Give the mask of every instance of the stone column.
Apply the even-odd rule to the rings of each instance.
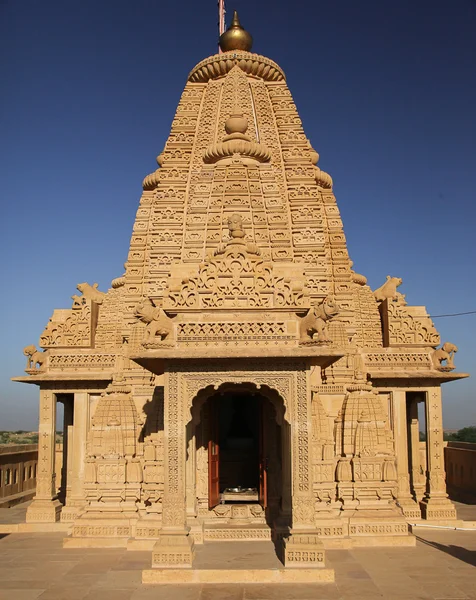
[[[420,457],[419,425],[418,408],[419,399],[416,397],[411,399],[408,409],[408,424],[410,441],[411,459],[411,483],[414,496],[417,502],[421,501],[425,492],[425,478],[422,472],[422,467]]]
[[[83,488],[84,482],[84,473],[86,457],[86,444],[89,425],[89,394],[85,392],[78,392],[74,394],[73,411],[74,411],[73,422],[73,434],[70,440],[69,452],[71,456],[71,479],[68,486],[69,492],[66,501],[66,505],[63,509],[61,517],[61,521],[72,521],[78,516],[78,512],[85,506],[85,497]]]
[[[27,522],[55,522],[59,520],[61,509],[61,504],[57,498],[55,480],[55,446],[56,424],[56,397],[52,390],[40,389],[39,426],[38,455],[38,463],[36,483],[36,495],[32,503],[27,510],[26,518]]]
[[[61,402],[64,408],[63,417],[63,440],[62,463],[60,469],[60,481],[55,483],[59,484],[58,498],[64,506],[66,503],[66,499],[70,492],[72,469],[71,461],[73,441],[73,430],[72,426],[73,420],[73,410],[72,399],[61,395],[56,395],[56,403]],[[58,466],[55,462],[57,470]]]
[[[456,519],[456,511],[446,492],[446,487],[444,459],[442,414],[441,387],[427,389],[426,397],[426,438],[427,460],[427,484],[425,496],[420,504],[423,516],[429,520],[441,520]]]
[[[152,558],[152,566],[156,568],[191,568],[193,559],[193,541],[189,534],[189,529],[186,525],[186,486],[185,482],[186,472],[186,427],[185,406],[186,400],[182,384],[182,379],[177,372],[166,372],[164,377],[165,381],[164,393],[164,470],[165,478],[164,487],[162,528],[159,534],[159,538],[154,546]]]
[[[323,567],[325,554],[323,545],[317,533],[314,522],[315,516],[312,482],[311,437],[311,393],[308,374],[306,370],[296,371],[296,386],[293,392],[293,398],[288,398],[288,402],[293,404],[291,428],[292,482],[292,527],[290,536],[284,538],[284,560],[286,568],[293,567],[297,568],[308,567]]]
[[[395,449],[397,460],[398,498],[398,503],[401,507],[406,518],[413,519],[421,519],[420,509],[410,491],[410,482],[408,452],[407,421],[407,415],[406,392],[401,390],[396,390],[392,392],[393,400],[394,428]]]
[[[290,426],[283,418],[283,423],[281,428],[282,444],[282,508],[285,518],[289,517],[290,519],[292,512],[292,506],[291,502],[292,494],[292,477],[291,473],[292,469],[291,444]]]
[[[191,422],[186,427],[188,433],[186,461],[186,511],[188,517],[196,517],[197,513],[196,499],[197,495],[196,490],[196,428],[195,423]]]

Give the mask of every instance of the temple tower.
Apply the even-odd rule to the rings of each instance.
[[[70,309],[55,310],[40,339],[41,352],[28,345],[28,376],[15,379],[40,386],[40,465],[37,495],[26,516],[31,522],[71,521],[74,530],[66,546],[118,544],[152,549],[154,568],[192,567],[195,545],[214,540],[275,538],[281,545],[281,557],[286,567],[314,568],[324,566],[324,548],[346,538],[348,544],[413,544],[406,522],[414,519],[455,520],[455,511],[446,494],[442,446],[441,383],[466,375],[453,373],[455,345],[443,343],[423,306],[410,306],[398,290],[403,280],[389,276],[380,288],[372,292],[364,276],[353,271],[330,176],[318,167],[319,157],[307,138],[281,68],[270,59],[251,52],[251,36],[243,30],[236,15],[221,40],[223,52],[203,60],[190,72],[165,146],[157,159],[159,168],[145,178],[123,275],[114,279],[108,292],[83,282]],[[54,468],[55,405],[65,402],[65,428],[72,481],[61,504],[57,498]],[[425,427],[428,439],[425,460],[421,460],[417,434]],[[426,424],[418,423],[418,405],[425,404]]]

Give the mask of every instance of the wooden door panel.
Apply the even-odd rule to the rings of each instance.
[[[263,400],[260,398],[260,410],[259,412],[260,416],[259,439],[259,502],[264,509],[266,509],[268,505],[268,483],[267,479],[268,475],[268,466],[267,447],[266,432],[267,432],[265,420],[265,409]]]
[[[220,501],[220,493],[219,484],[220,480],[219,449],[218,403],[215,400],[210,402],[210,438],[208,444],[208,499],[209,509],[211,509],[218,505]]]

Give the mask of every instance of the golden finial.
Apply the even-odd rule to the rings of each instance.
[[[235,50],[251,51],[253,40],[251,35],[241,26],[237,11],[234,11],[233,20],[228,28],[220,37],[219,41],[221,50],[224,52]]]

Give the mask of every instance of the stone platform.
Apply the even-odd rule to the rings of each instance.
[[[151,552],[128,552],[124,548],[106,549],[63,549],[63,533],[20,533],[0,536],[0,600],[312,600],[456,600],[476,600],[476,532],[425,529],[417,534],[416,548],[361,548],[350,550],[326,550],[326,562],[335,572],[335,581],[327,583],[274,583],[260,584],[246,583],[210,584],[206,583],[149,585],[142,583],[142,570],[150,568]],[[256,568],[269,568],[277,563],[256,563],[258,557],[253,552],[257,542],[251,542],[248,560],[254,562]],[[227,544],[220,544],[221,549],[232,548]]]
[[[184,584],[189,583],[200,584],[226,584],[307,583],[334,582],[334,570],[327,568],[285,568],[276,555],[274,544],[270,541],[231,541],[226,542],[208,542],[201,546],[195,546],[195,557],[192,569],[147,569],[142,572],[142,583],[153,584]]]

